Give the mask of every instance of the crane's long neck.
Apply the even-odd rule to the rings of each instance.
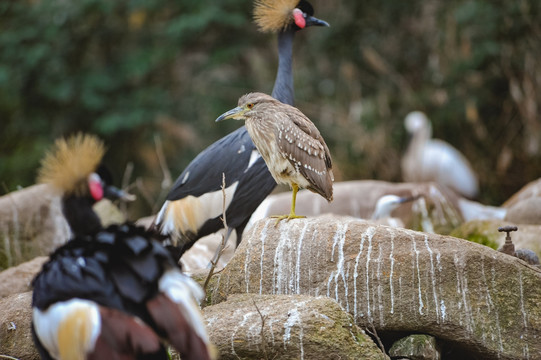
[[[85,235],[94,233],[98,231],[103,227],[99,218],[92,208],[93,202],[89,197],[68,196],[63,198],[62,209],[64,215],[69,225],[71,230],[74,235]]]
[[[292,67],[292,55],[293,41],[295,33],[295,30],[289,29],[279,33],[278,36],[279,62],[278,70],[272,94],[274,98],[282,102],[294,106],[294,93]]]

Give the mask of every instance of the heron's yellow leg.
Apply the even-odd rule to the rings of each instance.
[[[294,183],[292,185],[292,200],[290,213],[287,215],[274,215],[270,217],[275,218],[277,219],[275,225],[277,225],[280,221],[285,219],[288,221],[295,218],[304,218],[307,216],[297,215],[295,214],[296,198],[296,197],[298,190],[298,185]]]

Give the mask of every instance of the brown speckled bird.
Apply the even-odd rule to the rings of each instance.
[[[293,106],[282,103],[270,96],[262,93],[249,93],[240,98],[237,107],[221,115],[216,121],[228,119],[245,120],[246,128],[251,138],[264,160],[271,174],[277,183],[289,184],[293,191],[291,210],[289,215],[274,216],[277,220],[299,218],[304,217],[295,214],[296,195],[299,188],[305,188],[321,195],[330,202],[333,198],[333,187],[332,159],[328,148],[321,134],[312,122],[299,110]]]

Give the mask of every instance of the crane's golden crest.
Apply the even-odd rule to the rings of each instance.
[[[38,182],[50,184],[66,194],[84,195],[88,190],[87,181],[88,176],[95,171],[100,163],[105,152],[105,147],[102,141],[95,136],[86,134],[79,133],[66,139],[58,139],[53,147],[46,155],[42,161],[38,177]]]
[[[256,0],[254,7],[254,20],[262,32],[276,32],[284,29],[292,22],[293,16],[292,12],[300,1],[298,0]]]

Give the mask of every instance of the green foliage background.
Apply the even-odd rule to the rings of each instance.
[[[106,161],[120,183],[130,162],[135,172],[125,182],[132,183],[142,200],[134,210],[137,216],[155,212],[170,184],[157,158],[157,150],[162,149],[173,180],[199,151],[240,125],[235,122],[214,124],[215,117],[234,106],[239,96],[252,90],[271,92],[277,64],[276,37],[258,32],[251,19],[252,3],[246,0],[174,0],[39,0],[25,1],[5,0],[0,5],[0,194],[33,184],[40,159],[55,138],[78,131],[97,133],[110,147]],[[296,35],[294,68],[297,106],[317,124],[329,144],[337,169],[337,180],[368,179],[400,181],[400,158],[408,145],[402,118],[412,110],[424,110],[433,121],[434,136],[444,139],[462,151],[473,164],[481,180],[481,202],[498,205],[526,183],[541,176],[541,125],[539,106],[541,98],[541,4],[538,0],[497,1],[488,0],[336,1],[312,0],[317,16],[331,23],[331,28],[311,28]]]

